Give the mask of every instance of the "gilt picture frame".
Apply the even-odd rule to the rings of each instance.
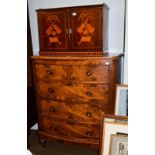
[[[112,139],[110,139],[112,134],[116,134],[127,135],[128,133],[128,117],[126,116],[107,115],[102,115],[102,126],[100,142],[100,155],[109,155],[110,147],[110,140]]]
[[[116,90],[115,105],[115,115],[126,116],[128,116],[128,85],[121,84],[117,84],[116,86]]]

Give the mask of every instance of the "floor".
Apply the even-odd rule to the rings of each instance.
[[[46,147],[42,147],[39,142],[38,139],[36,130],[30,130],[29,139],[30,148],[29,149],[33,154],[34,155],[98,155],[98,150],[92,149],[93,148],[88,148],[80,146],[78,146],[71,144],[64,144],[56,142],[48,142],[46,145]]]

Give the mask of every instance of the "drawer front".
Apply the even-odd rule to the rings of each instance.
[[[93,122],[100,121],[101,117],[101,113],[108,112],[108,106],[104,104],[95,102],[97,103],[96,104],[88,103],[69,103],[61,101],[57,102],[59,101],[43,100],[42,98],[39,103],[40,111],[40,115],[42,116],[46,116],[58,118],[67,119],[71,119],[75,121],[82,122]]]
[[[98,124],[85,124],[75,123],[75,122],[71,120],[59,119],[51,118],[51,119],[43,117],[42,116],[40,123],[40,128],[41,130],[46,132],[52,135],[67,137],[77,138],[92,139],[97,139],[99,138],[100,130],[100,125]]]
[[[74,81],[90,81],[103,82],[107,83],[105,82],[109,82],[110,77],[109,76],[109,66],[95,66],[97,65],[93,66],[85,65],[86,66],[80,65],[73,65],[75,66],[71,66],[71,75],[70,79]]]
[[[64,65],[52,65],[48,64],[50,65],[42,64],[35,64],[35,70],[36,78],[39,80],[54,81],[52,80],[63,81],[66,79],[66,66]]]
[[[105,102],[103,103],[108,103],[108,93],[109,89],[108,85],[104,84],[73,84],[67,85],[60,83],[53,83],[51,84],[43,82],[39,82],[38,85],[38,95],[44,98],[56,99],[59,100],[70,100],[74,102],[74,101],[85,102],[92,100],[100,100]]]

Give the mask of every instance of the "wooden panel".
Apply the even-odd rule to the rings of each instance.
[[[70,63],[68,64],[72,65],[76,65],[74,66],[79,65],[77,66],[82,65],[80,66],[84,65],[83,66],[89,65],[87,66],[107,66],[112,64],[112,63],[111,59],[103,59],[103,57],[79,57],[81,58],[76,57],[72,57],[70,60]]]
[[[38,12],[38,20],[39,32],[40,46],[41,50],[50,50],[55,51],[66,50],[68,47],[68,38],[66,33],[67,25],[67,16],[66,11],[62,10],[52,11],[53,10],[48,11],[50,10],[46,11],[42,11]]]
[[[81,102],[85,102],[89,101],[93,99],[104,101],[106,103],[108,103],[108,93],[109,93],[108,89],[108,85],[102,84],[77,84],[71,83],[69,82],[65,84],[59,83],[46,83],[41,81],[39,82],[38,83],[38,95],[44,98],[47,98],[61,100],[73,100]]]
[[[97,7],[89,8],[85,7],[87,8],[79,9],[72,9],[70,14],[71,24],[71,28],[72,32],[71,35],[72,47],[70,47],[74,50],[86,50],[91,51],[95,50],[102,51],[102,24],[103,10],[101,7]]]
[[[51,119],[43,117],[40,120],[40,129],[43,131],[47,131],[45,132],[52,134],[50,135],[62,136],[70,138],[71,137],[84,139],[98,139],[100,134],[100,125],[98,124],[82,124],[72,121],[74,120],[69,120],[50,118]]]
[[[105,82],[105,83],[109,82],[109,76],[108,71],[109,73],[109,68],[108,66],[104,66],[88,65],[84,65],[86,66],[80,65],[74,65],[70,67],[71,76],[70,79],[76,81],[76,82],[79,81],[85,81],[89,82],[87,81]]]
[[[60,140],[86,144],[94,144],[98,145],[99,141],[100,125],[101,125],[100,116],[101,112],[108,114],[113,114],[114,108],[115,85],[117,81],[117,68],[118,56],[111,56],[107,55],[107,57],[49,57],[45,56],[33,57],[34,67],[35,80],[37,96],[37,100],[39,120],[39,133],[43,138]],[[54,72],[50,75],[48,75],[48,70]]]
[[[59,101],[45,100],[41,99],[43,100],[40,100],[39,105],[40,112],[40,116],[45,116],[59,118],[67,119],[71,119],[75,121],[81,122],[85,122],[90,123],[100,121],[101,117],[101,112],[104,113],[108,113],[108,105],[104,104],[101,102],[87,103],[83,103],[75,102],[75,103]]]
[[[34,59],[35,64],[39,64],[50,65],[67,65],[69,63],[66,58],[66,61],[65,58],[61,58],[61,60],[59,57],[55,57],[53,60],[53,57],[48,56],[47,55],[45,60],[45,57],[41,56],[38,57],[41,59]],[[35,56],[31,57],[34,58],[35,58]]]
[[[64,81],[66,78],[66,66],[64,65],[52,65],[40,64],[36,64],[35,67],[36,73],[35,71],[36,77],[39,80],[53,81],[51,80]]]

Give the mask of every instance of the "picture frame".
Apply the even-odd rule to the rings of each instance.
[[[110,147],[110,138],[112,134],[118,134],[127,135],[128,133],[128,117],[126,116],[109,115],[102,115],[102,123],[101,121],[102,126],[100,142],[100,155],[109,155]]]
[[[109,155],[128,155],[128,136],[126,135],[116,134],[112,134],[110,138],[110,144]]]
[[[115,103],[115,115],[126,116],[128,116],[128,85],[121,84],[117,84],[116,86],[116,90]]]

